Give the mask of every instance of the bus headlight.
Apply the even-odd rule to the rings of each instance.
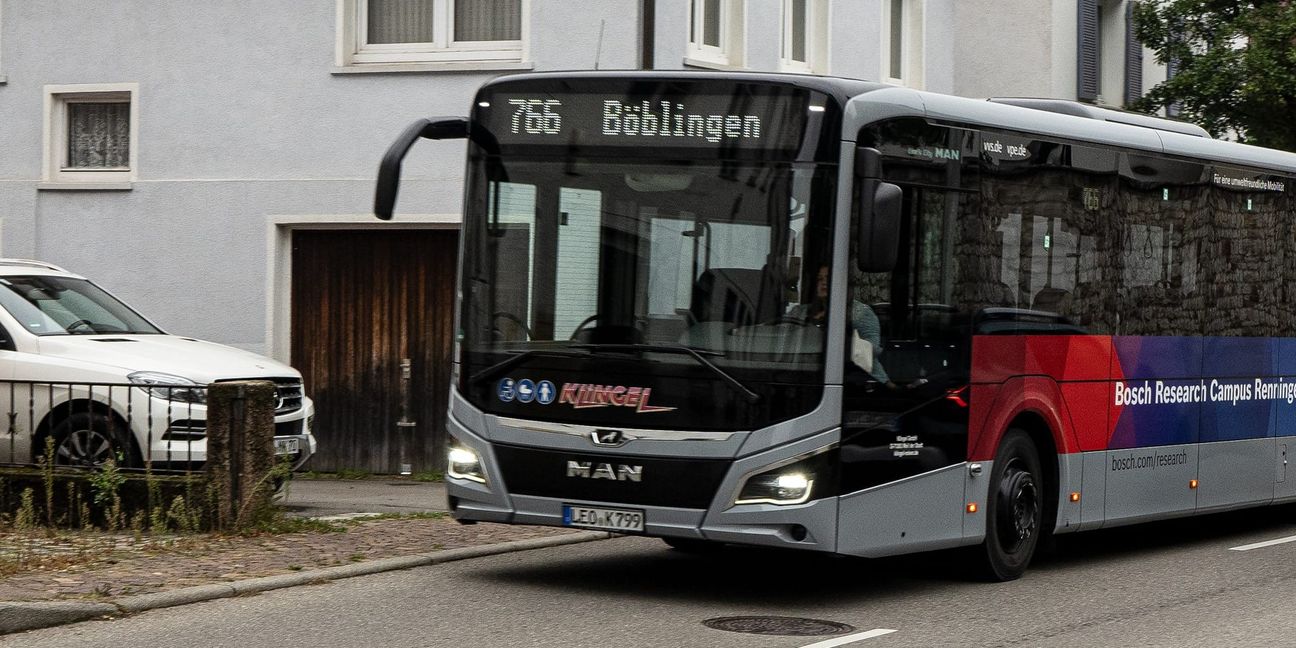
[[[809,499],[814,483],[813,474],[802,472],[793,467],[787,467],[793,470],[782,469],[756,475],[748,478],[734,504],[802,504]]]
[[[452,446],[448,452],[448,468],[447,472],[449,477],[468,480],[484,484],[486,483],[485,474],[479,457],[474,451],[461,447]]]
[[[757,504],[792,505],[805,503],[813,497],[821,498],[833,493],[834,489],[838,453],[834,445],[792,459],[758,473],[750,475],[746,478],[733,502],[734,505]]]

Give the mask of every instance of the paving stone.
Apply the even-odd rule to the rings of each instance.
[[[575,531],[549,527],[512,526],[486,523],[464,526],[446,518],[404,518],[396,519],[352,520],[340,524],[346,531],[296,533],[268,536],[199,536],[66,532],[54,537],[0,532],[0,601],[103,600],[125,595],[148,594],[187,587],[308,571],[319,568],[435,551],[571,533]]]

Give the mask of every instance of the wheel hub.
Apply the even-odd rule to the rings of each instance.
[[[1032,474],[1011,465],[1003,478],[998,495],[998,523],[1000,539],[1006,551],[1014,552],[1030,539],[1036,531],[1039,507],[1037,491]]]
[[[113,446],[112,441],[98,431],[91,429],[77,429],[68,434],[56,450],[56,458],[58,463],[74,465],[93,466],[101,465],[113,456]]]

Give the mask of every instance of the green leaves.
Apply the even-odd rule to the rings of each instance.
[[[1156,62],[1176,68],[1173,77],[1151,89],[1133,108],[1147,112],[1178,104],[1182,117],[1200,124],[1215,136],[1228,136],[1256,145],[1296,151],[1296,5],[1287,0],[1253,0],[1241,3],[1235,0],[1149,0],[1139,4],[1134,12],[1136,35],[1142,44],[1156,52]]]

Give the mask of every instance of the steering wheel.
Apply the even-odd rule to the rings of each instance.
[[[529,340],[533,337],[531,331],[523,319],[512,313],[504,311],[497,311],[492,314],[492,328],[494,332],[499,333],[501,338],[503,337],[503,331],[498,327],[494,325],[495,320],[502,319],[512,323],[522,331],[525,335],[525,340]]]
[[[573,331],[570,337],[573,340],[577,339],[577,335],[584,330],[585,330],[593,323],[599,319],[600,315],[596,313],[587,317],[578,324]]]

